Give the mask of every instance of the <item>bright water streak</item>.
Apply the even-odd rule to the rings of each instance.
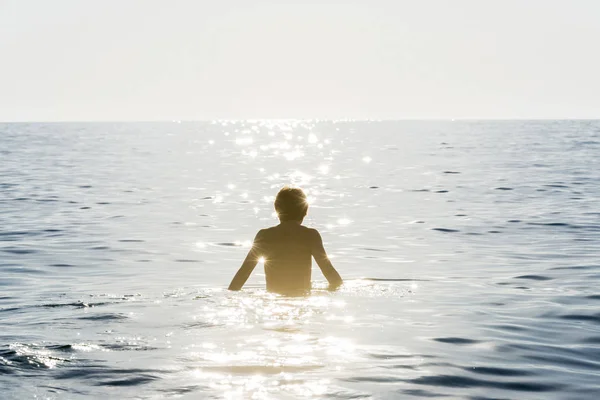
[[[597,399],[600,394],[600,264],[599,260],[600,122],[588,121],[439,122],[372,122],[251,121],[232,123],[56,124],[0,124],[0,388],[3,399],[42,398],[419,398],[444,395],[453,398]],[[335,294],[319,289],[309,298],[278,297],[264,292],[264,278],[259,266],[243,292],[233,293],[225,290],[257,229],[274,224],[272,202],[278,188],[290,182],[308,189],[311,206],[306,224],[320,229],[335,266],[348,282]],[[319,287],[325,285],[319,272],[313,271]]]

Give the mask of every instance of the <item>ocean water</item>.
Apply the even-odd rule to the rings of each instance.
[[[398,122],[312,121],[213,122],[0,124],[0,398],[5,399],[68,399],[89,398],[394,399],[417,398],[487,399],[600,399],[600,121],[402,121]],[[320,229],[332,261],[347,283],[338,292],[328,292],[319,270],[313,272],[316,288],[310,297],[290,298],[266,293],[260,264],[242,292],[226,291],[257,229],[276,224],[272,203],[278,189],[289,182],[308,191],[311,204],[305,224]]]

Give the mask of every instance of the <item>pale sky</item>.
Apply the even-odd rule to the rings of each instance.
[[[360,1],[210,0],[0,0],[0,121],[191,120],[261,118],[392,119],[419,118],[600,118],[600,0],[364,0]]]

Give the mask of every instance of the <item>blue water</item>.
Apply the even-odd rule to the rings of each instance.
[[[217,121],[200,123],[64,123],[0,124],[0,391],[2,399],[153,398],[328,398],[595,399],[600,398],[600,121],[448,121],[418,122]],[[313,272],[317,289],[309,298],[278,297],[265,292],[262,272],[258,266],[242,293],[225,291],[257,229],[276,224],[271,203],[279,187],[290,182],[307,189],[312,203],[305,223],[320,230],[333,263],[347,282],[339,292],[328,293],[319,270]]]

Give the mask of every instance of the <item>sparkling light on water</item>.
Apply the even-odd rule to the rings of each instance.
[[[4,342],[0,344],[1,399],[40,398],[163,398],[444,398],[528,398],[597,400],[597,267],[598,224],[594,214],[600,179],[596,164],[599,126],[595,121],[410,122],[216,121],[212,124],[183,122],[179,124],[0,124],[0,195],[2,203],[0,309]],[[319,266],[313,263],[311,297],[284,297],[265,292],[264,260],[258,264],[241,292],[225,290],[251,247],[257,231],[278,223],[272,204],[279,188],[290,183],[305,188],[311,206],[304,223],[320,232],[330,259],[345,279],[342,288],[331,292]],[[288,160],[288,151],[303,155]]]

